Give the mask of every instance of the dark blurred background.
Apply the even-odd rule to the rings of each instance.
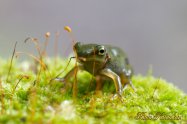
[[[172,82],[187,93],[186,76],[187,78],[187,0],[154,0],[156,1],[148,0],[97,0],[34,0],[30,1],[22,0],[1,0],[0,7],[0,56],[6,58],[10,58],[15,41],[18,41],[18,51],[28,51],[34,53],[35,49],[33,44],[24,44],[23,41],[29,36],[38,38],[42,43],[44,40],[44,34],[49,31],[51,34],[49,45],[47,49],[50,56],[54,56],[54,50],[55,32],[60,32],[59,41],[59,55],[66,58],[71,52],[71,40],[63,29],[64,25],[69,25],[72,29],[76,40],[83,42],[89,43],[93,42],[103,44],[110,44],[121,47],[127,52],[136,74],[146,74],[151,64],[153,68],[153,76],[165,78],[168,81]]]

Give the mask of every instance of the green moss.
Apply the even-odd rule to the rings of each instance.
[[[77,74],[78,82],[78,92],[76,102],[72,98],[72,92],[71,88],[64,92],[63,89],[64,84],[59,82],[54,82],[50,83],[50,79],[54,77],[66,67],[67,62],[58,58],[57,60],[51,59],[47,59],[46,61],[48,68],[45,72],[43,69],[37,81],[37,75],[32,70],[33,64],[29,63],[20,64],[18,63],[14,63],[8,83],[6,80],[9,66],[5,60],[0,59],[0,100],[1,100],[0,105],[0,123],[72,123],[78,123],[82,124],[93,123],[169,123],[179,123],[187,121],[187,98],[186,94],[172,84],[160,78],[155,78],[150,75],[145,76],[137,75],[133,76],[132,81],[138,91],[134,92],[129,86],[123,93],[123,100],[117,99],[112,100],[113,93],[115,89],[114,84],[110,82],[106,82],[103,91],[103,95],[99,97],[94,95],[95,82],[92,80],[92,76],[85,72],[81,72]],[[63,77],[73,66],[73,61],[66,71],[61,76]],[[24,78],[18,83],[21,78],[19,75],[25,75],[29,77],[29,79]],[[73,79],[70,79],[69,84],[73,84]],[[31,67],[29,69],[25,66]],[[18,82],[17,88],[15,87]],[[15,91],[13,92],[14,87]]]

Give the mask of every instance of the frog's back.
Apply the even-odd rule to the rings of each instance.
[[[112,69],[114,71],[119,74],[119,73],[123,72],[124,74],[124,72],[131,71],[132,73],[132,68],[129,62],[128,58],[126,54],[121,48],[108,45],[105,45],[106,47],[107,52],[109,55],[111,59],[109,64],[108,67]]]

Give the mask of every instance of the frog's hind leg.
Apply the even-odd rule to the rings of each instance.
[[[131,79],[129,79],[128,83],[125,84],[123,88],[123,92],[124,91],[129,83],[130,87],[134,90],[135,93],[136,91],[136,89],[132,83]]]
[[[127,85],[131,85],[130,86],[136,93],[136,89],[133,84],[130,76],[126,76],[125,74],[121,74],[120,78],[121,78],[123,88],[123,92],[127,87]]]

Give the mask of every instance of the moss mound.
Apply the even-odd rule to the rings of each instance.
[[[123,102],[119,99],[112,99],[114,88],[113,84],[107,81],[103,91],[103,95],[99,97],[94,94],[94,81],[92,81],[92,76],[85,72],[78,73],[78,92],[76,101],[72,99],[72,90],[71,88],[64,93],[62,89],[64,84],[59,82],[54,82],[50,83],[50,79],[55,76],[66,67],[67,60],[49,58],[45,61],[48,69],[39,71],[36,74],[34,70],[40,70],[40,65],[37,66],[28,62],[16,63],[14,61],[8,80],[7,79],[8,70],[10,62],[0,59],[0,123],[51,123],[55,124],[64,123],[74,123],[78,124],[97,123],[169,123],[167,122],[176,123],[187,122],[187,98],[186,94],[165,80],[160,78],[155,78],[150,75],[145,76],[137,75],[133,76],[132,80],[137,90],[135,93],[129,86],[123,93]],[[60,76],[62,77],[67,73],[69,69],[73,67],[73,61],[65,72]],[[73,79],[70,79],[69,83],[72,84]]]

